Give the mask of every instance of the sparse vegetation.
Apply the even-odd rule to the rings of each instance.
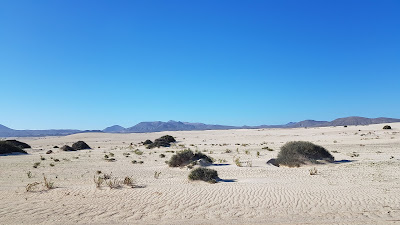
[[[164,154],[160,154],[159,157],[161,158],[165,158],[167,156]]]
[[[40,164],[40,162],[35,162],[33,166],[33,168],[38,168],[38,167]]]
[[[312,163],[317,163],[317,160],[324,160],[330,162],[334,162],[334,157],[324,148],[318,145],[316,145],[310,142],[298,141],[289,142],[282,146],[277,158],[276,161],[279,165],[285,165],[291,167],[298,167],[303,164]]]
[[[350,153],[350,157],[359,157],[359,154],[355,152],[351,152],[353,153]]]
[[[274,151],[274,150],[270,148],[267,146],[262,148],[263,150]]]
[[[32,178],[32,176],[33,176],[31,171],[28,171],[27,174],[28,178]]]
[[[120,180],[116,178],[112,179],[109,179],[105,181],[106,184],[109,188],[110,186],[110,189],[120,188],[121,187],[123,182]]]
[[[201,167],[193,170],[191,172],[188,177],[189,177],[190,180],[200,180],[211,183],[215,183],[218,182],[219,179],[217,171],[212,169],[202,168]]]
[[[132,177],[126,176],[124,179],[123,184],[127,185],[128,186],[133,187],[134,185],[134,181]]]

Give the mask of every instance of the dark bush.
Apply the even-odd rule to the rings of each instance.
[[[75,149],[67,145],[65,145],[60,148],[60,149],[64,151],[77,151]]]
[[[176,140],[174,139],[175,138],[169,135],[165,135],[155,140],[155,142],[160,141],[164,141],[169,143],[176,142]]]
[[[54,152],[51,150],[49,150],[45,153],[48,154],[52,154]]]
[[[58,146],[54,146],[53,148],[60,148]]]
[[[159,140],[161,141],[156,141],[148,145],[147,144],[147,149],[150,149],[158,147],[158,148],[161,147],[170,147],[170,143],[163,140]]]
[[[333,162],[334,158],[326,149],[318,145],[316,145],[310,142],[298,141],[292,141],[294,142],[289,142],[282,146],[277,158],[275,162],[279,165],[285,165],[291,167],[297,167],[303,164],[312,163],[317,163],[317,160],[325,160],[329,162]]]
[[[176,153],[176,154],[172,156],[168,163],[170,167],[178,167],[187,165],[195,161],[202,159],[210,163],[214,162],[213,161],[211,158],[204,154],[200,152],[196,153],[194,153],[190,150],[188,149]]]
[[[72,148],[76,150],[91,149],[84,141],[79,141],[75,143],[72,145]]]
[[[147,139],[147,140],[143,142],[143,145],[148,145],[153,143],[151,140]]]
[[[210,163],[213,163],[213,159],[206,155],[200,152],[196,152],[198,153],[195,153],[193,158],[192,161],[196,161],[202,159]]]
[[[392,129],[391,126],[387,125],[386,125],[382,128],[385,129]]]
[[[149,144],[148,144],[147,148],[150,149],[157,147],[170,147],[170,143],[175,142],[177,141],[173,138],[173,137],[169,135],[165,135],[155,140],[153,143]]]
[[[190,180],[200,180],[211,183],[215,183],[218,182],[219,179],[217,171],[216,171],[212,169],[202,168],[201,167],[193,170],[191,172],[188,177],[189,177]]]
[[[170,167],[177,167],[184,166],[188,164],[193,161],[194,155],[194,153],[190,150],[185,150],[181,151],[172,156],[168,163]]]
[[[27,148],[31,148],[31,146],[23,142],[22,142],[15,140],[6,140],[5,142],[9,144],[22,149]]]
[[[7,143],[7,141],[0,141],[0,154],[5,154],[16,153],[20,153],[27,154],[27,152],[18,147],[15,146],[11,144]]]

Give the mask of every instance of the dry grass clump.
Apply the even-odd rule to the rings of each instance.
[[[118,178],[114,178],[110,175],[106,174],[101,175],[103,176],[94,176],[94,182],[96,186],[96,188],[101,188],[104,184],[110,188],[111,189],[121,188],[124,185],[134,188],[135,186],[133,177],[127,176],[123,179]],[[96,174],[101,174],[101,170],[100,173],[96,172],[98,173]]]
[[[293,141],[289,142],[282,146],[277,158],[276,161],[278,165],[283,165],[291,167],[298,167],[303,164],[309,164],[318,163],[317,159],[318,160],[324,160],[330,162],[334,162],[334,157],[324,148],[318,145],[316,145],[310,142],[300,141]]]
[[[43,177],[44,181],[42,182],[37,182],[29,183],[26,187],[26,191],[29,192],[36,191],[38,188],[39,184],[43,184],[43,187],[48,190],[53,189],[54,187],[54,182],[52,182],[46,178],[46,177],[43,173]]]
[[[309,174],[312,175],[317,175],[318,173],[317,169],[314,167],[313,168],[309,170]]]
[[[34,183],[29,183],[26,187],[26,191],[29,192],[35,191],[38,187],[38,185],[41,183],[37,182],[32,182]]]
[[[211,183],[217,183],[219,179],[217,171],[212,169],[202,168],[201,167],[193,170],[191,172],[188,177],[191,180],[200,180]]]
[[[213,161],[213,159],[204,154],[200,152],[192,153],[194,152],[189,149],[188,149],[176,153],[176,154],[172,156],[168,163],[170,167],[178,167],[185,166],[195,161],[202,159],[207,162],[212,163]]]

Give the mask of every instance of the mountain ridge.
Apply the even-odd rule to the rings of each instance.
[[[116,133],[145,133],[167,131],[178,131],[201,130],[215,130],[238,129],[249,129],[272,128],[290,128],[313,127],[340,126],[363,125],[386,123],[400,122],[400,119],[382,117],[374,118],[370,118],[353,116],[334,119],[336,120],[330,121],[305,120],[298,122],[292,122],[282,125],[271,125],[249,126],[238,126],[218,125],[199,123],[195,123],[176,121],[171,120],[166,122],[159,121],[141,122],[131,127],[125,128],[119,125],[114,125],[101,130],[85,130],[63,129],[37,130],[15,130],[0,124],[0,137],[28,137],[51,136],[62,136],[79,133],[93,132]]]

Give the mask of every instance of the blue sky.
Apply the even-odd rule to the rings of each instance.
[[[150,1],[82,1],[78,0],[62,1],[22,1],[2,0],[0,4],[0,69],[2,106],[0,110],[0,124],[19,129],[75,128],[80,129],[100,129],[116,124],[128,127],[142,121],[173,120],[232,125],[280,124],[307,119],[326,120],[353,115],[371,117],[400,117],[400,1],[370,1],[366,0],[352,1],[287,0],[279,1]]]

